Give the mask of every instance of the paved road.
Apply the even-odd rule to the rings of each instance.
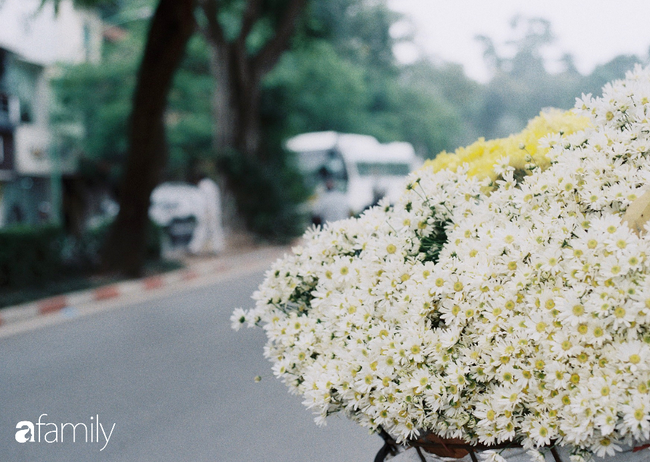
[[[289,395],[285,386],[271,375],[270,365],[262,355],[264,335],[260,329],[230,330],[229,317],[234,306],[251,306],[250,295],[263,277],[259,272],[224,279],[203,287],[188,288],[151,300],[112,309],[0,338],[0,461],[22,462],[95,461],[144,462],[149,461],[276,462],[371,462],[381,443],[380,438],[342,418],[333,418],[325,428],[316,427],[310,413],[303,408],[300,397]],[[16,424],[21,421],[30,421],[35,425],[34,441],[21,444],[16,441]],[[71,442],[73,426],[64,424],[86,424],[93,438],[77,425],[76,442]],[[259,384],[253,380],[257,374],[265,377]]]

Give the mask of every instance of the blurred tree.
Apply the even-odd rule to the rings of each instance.
[[[138,63],[141,56],[143,39],[146,33],[142,24],[132,25],[124,38],[114,43],[109,42],[104,45],[102,61],[98,64],[83,63],[64,67],[61,73],[53,79],[52,84],[56,98],[52,120],[57,126],[58,133],[66,135],[66,143],[70,148],[81,152],[80,163],[80,172],[85,178],[107,182],[116,190],[128,148],[127,129],[129,115],[131,111]]]
[[[209,60],[211,72],[214,78],[214,90],[212,98],[213,128],[213,150],[218,159],[218,169],[224,180],[222,184],[234,198],[240,217],[247,228],[262,238],[281,241],[303,231],[302,222],[297,216],[296,204],[303,200],[300,176],[292,170],[287,157],[277,144],[264,139],[261,109],[263,80],[290,46],[297,27],[304,19],[307,0],[199,0],[199,27],[210,49]]]
[[[120,40],[108,41],[104,44],[102,61],[97,64],[81,64],[65,67],[62,73],[52,81],[56,97],[53,120],[57,125],[58,132],[67,134],[67,144],[70,148],[81,152],[80,171],[85,178],[109,183],[113,189],[117,190],[128,148],[127,129],[138,65],[146,35],[147,20],[141,19],[122,25]],[[176,73],[169,97],[165,118],[169,152],[169,157],[164,178],[171,180],[186,180],[195,166],[207,159],[213,159],[212,146],[212,136],[213,128],[210,99],[214,86],[208,63],[209,48],[200,35],[196,33],[189,42],[184,59]]]
[[[516,51],[514,55],[508,62],[508,71],[514,78],[533,79],[537,75],[546,73],[542,52],[542,48],[553,43],[555,38],[551,30],[551,25],[548,20],[541,18],[525,18],[517,14],[511,21],[511,27],[514,32],[519,29],[524,31],[521,38],[511,40],[507,44],[513,46]]]
[[[460,136],[461,122],[457,107],[447,98],[462,98],[455,91],[466,90],[469,97],[469,87],[462,86],[470,80],[465,77],[454,83],[442,81],[446,71],[434,72],[434,66],[423,62],[413,66],[398,66],[392,51],[396,41],[389,32],[394,24],[401,20],[400,16],[386,8],[385,3],[352,0],[311,1],[305,21],[299,27],[291,50],[283,55],[277,66],[264,82],[262,113],[268,139],[275,137],[278,141],[302,132],[329,130],[373,135],[382,141],[410,141],[423,156],[436,155],[440,150],[452,148]]]
[[[421,60],[407,67],[402,71],[400,79],[404,87],[414,94],[412,101],[402,101],[404,109],[411,112],[414,117],[409,118],[405,128],[404,139],[416,145],[423,144],[426,148],[427,157],[433,157],[443,150],[449,150],[474,141],[478,135],[472,122],[479,107],[483,93],[483,86],[466,76],[461,65],[451,63],[436,65],[427,60]],[[410,134],[411,131],[420,132],[419,138]]]
[[[494,74],[495,74],[503,70],[503,59],[497,52],[494,42],[490,37],[481,34],[476,36],[475,35],[475,39],[483,45],[483,58],[489,70]]]
[[[169,98],[169,104],[166,118],[170,151],[170,156],[166,174],[166,179],[179,180],[188,180],[199,169],[199,165],[214,161],[213,141],[214,125],[211,102],[211,96],[214,90],[214,80],[211,74],[209,63],[210,48],[201,35],[196,33],[188,44],[186,55],[177,72]]]
[[[138,72],[133,98],[132,112],[129,119],[127,156],[119,193],[120,210],[106,241],[103,253],[103,267],[108,272],[116,272],[131,276],[137,276],[141,274],[145,256],[149,201],[151,192],[161,179],[167,158],[164,115],[168,94],[174,74],[183,56],[186,45],[195,29],[194,10],[195,0],[159,0],[152,18]],[[74,0],[77,6],[90,6],[107,5],[106,0]],[[42,0],[42,4],[52,1],[57,9],[61,0]]]
[[[449,112],[441,103],[425,108],[430,97],[415,94],[402,85],[392,49],[394,42],[389,29],[398,17],[381,1],[345,0],[300,2],[289,0],[271,2],[247,1],[216,2],[207,0],[202,3],[204,33],[213,48],[212,65],[216,79],[214,104],[216,124],[215,149],[223,159],[221,165],[230,178],[230,186],[237,197],[239,209],[253,211],[259,215],[265,212],[254,205],[269,202],[269,197],[287,197],[282,194],[269,194],[273,184],[262,179],[275,177],[285,190],[298,190],[285,182],[296,175],[286,175],[288,165],[280,149],[280,142],[287,137],[303,131],[333,130],[371,134],[384,141],[400,140],[412,135],[423,151],[440,148],[441,134],[451,125],[439,123]],[[257,216],[246,219],[259,231],[259,224],[272,223]],[[247,175],[261,180],[254,183],[242,181]],[[263,235],[270,236],[274,231],[265,226]],[[232,152],[243,154],[244,160],[228,154]],[[418,115],[416,107],[428,109]]]
[[[488,138],[503,137],[521,130],[530,119],[538,114],[545,107],[555,107],[565,109],[572,107],[581,78],[572,65],[571,55],[564,55],[565,68],[561,73],[553,75],[546,71],[543,48],[552,43],[554,38],[549,21],[541,18],[526,18],[517,15],[510,22],[514,38],[505,43],[513,52],[509,55],[501,54],[489,37],[481,36],[476,38],[483,43],[485,61],[495,74],[485,88],[481,105],[475,116],[475,125],[480,135]]]
[[[216,83],[213,105],[216,131],[214,139],[216,152],[225,152],[232,150],[253,160],[261,155],[260,149],[261,135],[260,117],[261,81],[266,74],[271,71],[284,51],[288,48],[298,20],[308,0],[232,0],[228,1],[210,0],[198,0],[203,16],[203,25],[201,29],[211,47],[210,64]]]
[[[592,93],[593,95],[600,96],[602,92],[602,87],[607,83],[617,79],[621,79],[625,77],[625,73],[633,68],[635,64],[639,63],[644,64],[648,64],[648,58],[643,58],[633,55],[619,55],[606,63],[595,67],[591,74],[585,78],[581,89],[581,93]]]
[[[364,68],[341,57],[329,41],[319,40],[305,45],[285,55],[276,68],[264,83],[263,105],[263,114],[266,122],[272,130],[282,132],[277,141],[301,132],[328,130],[355,132],[362,131],[370,99]]]

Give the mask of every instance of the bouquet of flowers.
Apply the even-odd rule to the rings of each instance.
[[[638,67],[624,79],[605,86],[602,98],[582,95],[572,114],[552,113],[540,116],[519,137],[485,142],[442,156],[410,176],[398,203],[378,205],[358,217],[307,230],[304,244],[274,264],[254,297],[257,305],[251,311],[235,310],[232,324],[262,325],[269,339],[264,353],[273,363],[273,371],[317,413],[317,422],[340,410],[364,427],[388,433],[402,444],[427,434],[489,446],[512,442],[536,451],[554,445],[571,447],[574,457],[612,455],[623,445],[650,439],[650,238],[644,233],[645,187],[650,181],[650,70]],[[640,210],[633,216],[625,215],[632,203]]]

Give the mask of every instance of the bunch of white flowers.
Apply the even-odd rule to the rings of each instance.
[[[613,454],[620,446],[650,439],[650,237],[636,234],[622,221],[622,215],[650,181],[650,70],[638,67],[623,80],[606,85],[602,99],[584,95],[574,110],[591,118],[591,127],[569,136],[556,135],[546,138],[552,166],[516,182],[507,161],[498,163],[498,188],[486,196],[480,181],[468,176],[462,168],[456,171],[424,169],[412,175],[401,199],[395,205],[381,204],[356,219],[340,221],[306,232],[306,243],[275,264],[254,296],[257,306],[249,311],[235,310],[233,324],[262,325],[269,337],[265,354],[273,363],[273,371],[323,419],[340,410],[365,427],[382,428],[402,442],[426,432],[488,446],[513,440],[529,449],[553,444],[574,446],[576,453]]]

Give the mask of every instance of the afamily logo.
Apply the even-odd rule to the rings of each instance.
[[[106,430],[109,428],[99,421],[99,415],[94,416],[90,416],[88,423],[56,423],[43,420],[49,414],[41,414],[36,422],[28,421],[21,421],[16,424],[16,430],[15,438],[18,443],[39,443],[43,442],[48,444],[68,442],[78,443],[82,442],[89,443],[103,444],[100,451],[104,450],[108,444],[115,428],[116,424],[113,423],[108,434]]]

